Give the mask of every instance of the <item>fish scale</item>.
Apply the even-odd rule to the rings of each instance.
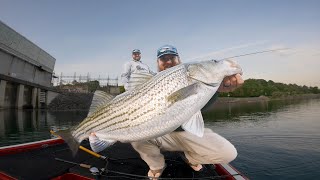
[[[160,131],[163,131],[163,129],[167,129],[168,124],[162,123],[157,122],[157,124],[159,124],[158,128],[140,128],[138,132],[136,136],[132,138],[134,139],[132,140],[140,139],[138,138],[145,137],[149,137],[146,135],[150,134],[148,135],[152,134],[157,133],[160,135]],[[159,115],[158,116],[164,113],[164,111],[160,111],[158,110],[157,112],[153,112],[153,118],[155,115]],[[144,119],[143,118],[139,119],[140,121],[139,123],[139,121],[135,124],[141,125],[141,119]],[[157,105],[157,109],[162,109],[161,105]],[[121,134],[122,132],[118,131],[120,132],[117,132],[117,134]],[[152,132],[147,131],[150,129],[152,129]],[[150,118],[151,117],[147,118],[150,119]]]
[[[198,118],[192,119],[209,100],[217,90],[224,77],[236,74],[241,74],[242,70],[239,65],[232,61],[228,60],[223,61],[207,61],[195,63],[183,64],[170,68],[157,74],[153,77],[141,74],[136,77],[147,81],[140,84],[139,80],[133,81],[132,85],[133,89],[117,96],[109,102],[103,101],[110,99],[106,96],[95,96],[101,98],[103,105],[92,106],[92,110],[89,116],[78,125],[70,130],[58,131],[57,134],[67,141],[73,152],[77,152],[77,147],[81,141],[89,137],[90,133],[95,133],[99,140],[104,142],[107,147],[116,141],[129,142],[147,140],[161,136],[171,132],[180,126],[188,122],[192,125],[194,120],[198,123],[202,124],[201,133],[203,130],[203,120]],[[199,127],[195,127],[189,126],[187,130],[192,133],[199,134]],[[95,106],[98,109],[92,112]]]
[[[147,121],[150,120],[152,116],[147,116],[150,114],[155,114],[155,111],[149,111],[149,113],[146,113],[146,110],[143,108],[139,108],[141,107],[149,107],[156,106],[157,110],[158,108],[158,113],[163,113],[166,105],[166,101],[163,95],[162,96],[158,96],[154,101],[150,101],[144,106],[144,105],[140,103],[144,101],[148,98],[143,99],[138,105],[138,109],[135,114],[131,114],[134,118],[131,119],[131,123],[130,126],[138,125]],[[164,89],[163,89],[165,86],[168,87],[169,83],[165,82],[165,80],[160,81],[160,79],[157,84],[158,87],[160,87],[160,93],[163,92],[164,92]],[[157,91],[159,89],[156,87],[150,87],[153,91]],[[151,96],[156,92],[151,92],[150,96]],[[171,75],[176,76],[175,72]],[[157,92],[158,93],[159,95],[159,92]]]
[[[80,140],[88,137],[91,132],[95,132],[103,130],[104,132],[108,132],[111,137],[111,133],[116,129],[123,128],[130,126],[135,126],[140,124],[145,123],[152,119],[156,115],[163,114],[168,104],[166,101],[167,96],[175,91],[188,85],[188,80],[185,71],[186,71],[184,66],[181,66],[177,68],[172,68],[171,73],[160,76],[153,81],[149,83],[145,84],[140,88],[136,89],[131,92],[125,93],[121,96],[117,97],[110,102],[111,105],[107,108],[105,108],[105,112],[101,114],[94,119],[100,119],[97,121],[91,120],[92,118],[88,117],[88,122],[80,125],[85,128],[74,128],[78,130],[73,132],[74,137]],[[146,96],[155,97],[147,102],[148,98],[142,98]],[[148,107],[146,108],[155,107],[148,111],[140,107]],[[119,102],[123,102],[123,100],[127,101],[121,105]],[[129,115],[128,119],[124,118]],[[119,116],[118,118],[114,118],[115,116]],[[134,134],[130,134],[130,136],[134,136]],[[96,114],[91,115],[96,117]],[[112,109],[113,111],[108,110]],[[125,137],[129,139],[129,137]]]

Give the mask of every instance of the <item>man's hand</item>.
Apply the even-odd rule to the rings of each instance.
[[[243,80],[241,75],[239,74],[234,75],[225,77],[218,90],[218,92],[229,92],[233,91],[237,88],[241,86],[244,82],[244,80]]]

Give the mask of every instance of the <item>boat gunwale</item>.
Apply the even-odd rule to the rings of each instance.
[[[53,138],[55,139],[49,139],[37,141],[26,143],[14,145],[4,146],[5,147],[0,147],[0,156],[8,155],[13,154],[22,153],[20,152],[25,152],[37,149],[47,148],[47,147],[65,143],[62,139],[58,138]]]
[[[216,168],[217,169],[215,169],[217,173],[221,176],[226,176],[225,179],[228,180],[249,180],[249,178],[248,178],[239,171],[236,168],[229,164],[215,164]]]
[[[0,172],[0,179],[3,180],[17,180],[17,179],[1,171]]]

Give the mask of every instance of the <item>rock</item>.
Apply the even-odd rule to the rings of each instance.
[[[51,103],[46,107],[50,110],[88,110],[90,107],[93,95],[92,93],[78,93],[66,92],[62,92],[64,93],[59,94],[56,98],[51,101]]]

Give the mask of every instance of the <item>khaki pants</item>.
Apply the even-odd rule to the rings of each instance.
[[[236,158],[237,152],[234,146],[227,140],[221,136],[215,133],[210,129],[205,128],[204,134],[201,138],[190,133],[183,131],[177,132],[173,132],[164,136],[154,139],[146,141],[133,142],[131,143],[134,149],[139,153],[141,157],[148,165],[150,169],[155,170],[164,168],[165,164],[164,156],[160,152],[160,150],[169,151],[182,151],[185,155],[188,160],[191,164],[209,164],[224,163],[228,163]]]

